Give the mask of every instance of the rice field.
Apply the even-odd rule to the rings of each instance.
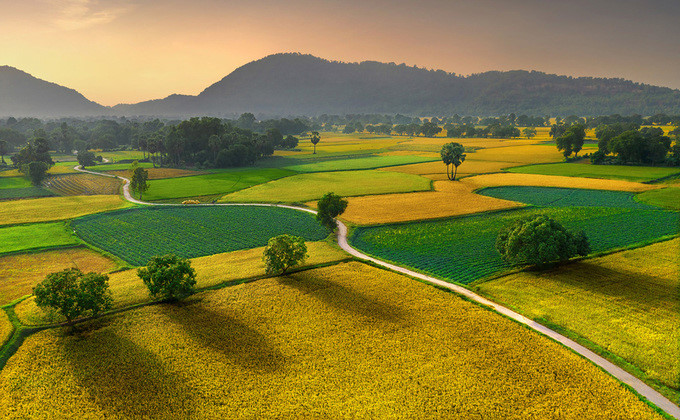
[[[553,187],[606,190],[619,191],[639,192],[651,190],[659,188],[659,186],[630,181],[561,176],[518,173],[496,173],[475,176],[465,178],[463,182],[468,183],[478,188],[502,186],[520,186]]]
[[[534,145],[521,145],[517,146],[513,146],[481,149],[476,151],[473,156],[469,156],[473,160],[496,161],[508,162],[515,164],[530,164],[550,162],[562,162],[564,159],[563,155],[556,148],[548,147],[541,147]],[[461,143],[466,146],[468,144]]]
[[[53,221],[69,219],[89,214],[114,210],[132,206],[127,201],[123,201],[119,196],[105,195],[98,195],[94,196],[78,196],[43,198],[21,200],[0,202],[0,225],[7,225]]]
[[[28,188],[32,186],[31,182],[27,179],[23,177],[2,177],[0,180],[0,190],[5,189]]]
[[[349,171],[301,174],[292,176],[263,184],[229,194],[221,198],[219,202],[304,202],[321,198],[326,192],[334,192],[342,196],[351,196],[394,193],[431,190],[431,180],[416,175],[370,170],[365,171]]]
[[[680,168],[658,167],[628,166],[606,165],[594,165],[582,163],[559,163],[555,164],[541,164],[519,167],[508,169],[508,171],[516,173],[564,176],[591,178],[600,178],[618,180],[623,180],[637,182],[646,182],[661,178],[675,174],[680,174]]]
[[[207,173],[204,171],[199,171],[182,169],[172,168],[148,168],[147,171],[149,180],[171,178],[188,176],[201,175]],[[116,170],[114,171],[106,171],[107,174],[113,175],[121,177],[130,178],[129,170]]]
[[[545,419],[559,414],[560,419],[609,418],[661,419],[658,414],[610,376],[562,346],[503,317],[450,294],[396,274],[354,262],[236,286],[198,295],[183,304],[148,306],[88,324],[80,335],[66,335],[60,330],[46,330],[29,337],[0,373],[0,418],[26,417],[87,418],[236,418],[298,417],[307,418],[458,418]]]
[[[28,187],[26,188],[12,188],[0,189],[0,200],[13,200],[29,198],[50,197],[55,195],[54,193],[44,188],[40,187]]]
[[[117,195],[122,184],[121,180],[114,178],[83,173],[79,174],[50,176],[44,181],[43,185],[51,191],[59,195],[66,196],[97,195]]]
[[[285,169],[291,170],[304,173],[317,172],[355,170],[372,169],[376,168],[435,161],[440,161],[439,157],[411,155],[388,155],[386,156],[381,156],[359,157],[347,159],[330,160],[326,160],[319,162],[286,166]]]
[[[668,188],[659,189],[642,193],[637,195],[637,199],[645,203],[652,205],[666,208],[671,210],[680,211],[680,187],[666,187]]]
[[[383,168],[379,170],[407,173],[427,176],[432,179],[441,180],[446,180],[446,168],[442,161],[438,161]],[[491,161],[479,161],[466,159],[458,168],[458,177],[464,177],[469,175],[478,174],[491,173],[498,172],[509,167],[520,165],[520,163],[497,162]]]
[[[9,320],[8,316],[4,310],[0,309],[0,346],[2,346],[10,337],[13,331],[13,326]]]
[[[680,396],[680,299],[678,292],[680,285],[680,238],[581,262],[542,272],[521,272],[479,284],[476,288],[496,301],[509,306],[531,318],[548,320],[584,338],[636,367],[639,371],[636,375],[657,386],[676,402]]]
[[[15,226],[0,227],[0,254],[29,251],[39,249],[77,245],[81,243],[68,227],[63,223],[56,222],[54,223],[44,223],[30,224]]]
[[[634,199],[634,195],[630,193],[619,191],[591,190],[567,188],[543,187],[517,186],[503,186],[486,188],[478,192],[480,195],[519,202],[536,206],[563,207],[608,207],[645,210],[657,209],[657,207],[643,203]]]
[[[87,248],[70,248],[66,249],[13,255],[0,256],[0,306],[7,304],[21,297],[31,294],[34,286],[45,278],[50,273],[77,266],[82,272],[109,272],[119,266],[112,260]]]

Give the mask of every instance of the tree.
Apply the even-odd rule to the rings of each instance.
[[[64,316],[69,324],[78,317],[90,312],[92,316],[96,316],[102,312],[112,307],[113,299],[108,286],[109,276],[92,272],[84,275],[78,268],[73,268],[49,274],[43,281],[34,287],[33,292],[36,304],[42,308],[52,308]]]
[[[577,156],[578,152],[582,149],[585,137],[585,127],[580,124],[574,124],[566,129],[566,130],[563,134],[556,138],[557,149],[562,152],[566,159],[573,153]]]
[[[45,162],[39,161],[34,161],[22,166],[21,171],[26,174],[31,183],[36,186],[40,185],[47,175],[49,167]]]
[[[134,171],[131,181],[130,186],[133,192],[138,192],[140,201],[142,198],[142,193],[146,192],[149,188],[149,184],[147,183],[148,177],[148,171],[138,166]]]
[[[329,229],[329,230],[334,231],[336,226],[337,226],[334,219],[345,211],[348,204],[348,201],[340,196],[333,193],[333,191],[325,194],[317,203],[317,213],[316,218],[321,224]]]
[[[466,156],[465,152],[465,148],[459,143],[452,142],[443,145],[440,153],[442,160],[446,165],[447,171],[447,176],[449,180],[455,180],[457,173],[457,169],[464,161]],[[449,166],[452,165],[451,171],[449,171]]]
[[[96,158],[94,152],[88,151],[79,151],[77,155],[77,159],[79,164],[84,168],[87,166],[94,166],[96,161]]]
[[[316,152],[316,146],[319,142],[320,141],[320,137],[319,133],[320,132],[315,131],[311,132],[311,136],[310,140],[313,145],[314,145],[314,149],[313,154],[317,153]]]
[[[530,139],[536,136],[537,132],[537,130],[533,127],[528,127],[523,130],[523,134],[525,135],[527,139]]]
[[[546,216],[539,215],[518,220],[508,228],[500,232],[495,245],[503,260],[511,264],[518,265],[526,264],[540,266],[548,263],[564,261],[578,255],[586,256],[590,251],[588,240],[583,232],[574,233],[569,231],[556,221]]]
[[[268,243],[264,250],[263,257],[266,267],[266,274],[285,274],[291,268],[301,263],[307,256],[307,248],[303,238],[295,236],[284,234],[269,239]]]
[[[9,150],[7,141],[3,140],[0,140],[0,160],[2,164],[3,165],[7,164],[6,163],[3,156],[7,154]]]
[[[292,135],[287,135],[284,139],[281,145],[282,148],[288,149],[292,149],[296,148],[299,142],[298,138]]]
[[[146,266],[138,269],[137,273],[149,290],[152,297],[155,298],[159,297],[165,300],[180,300],[185,298],[194,293],[194,287],[196,283],[196,275],[195,271],[191,266],[189,260],[170,254],[163,256],[156,256],[152,258]]]

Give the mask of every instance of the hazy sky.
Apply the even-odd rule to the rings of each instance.
[[[0,16],[0,63],[16,67],[35,76],[76,89],[91,99],[106,105],[160,98],[173,93],[196,94],[243,64],[275,52],[301,52],[343,61],[377,60],[440,69],[466,75],[489,70],[531,69],[561,74],[618,77],[680,89],[680,0],[504,0],[500,1],[482,0],[290,0],[230,0],[157,1],[145,0],[3,0]]]

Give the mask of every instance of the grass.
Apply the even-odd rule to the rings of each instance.
[[[633,209],[655,209],[655,207],[635,200],[633,194],[620,191],[611,191],[547,187],[517,186],[486,187],[478,193],[486,196],[538,206],[563,207],[615,207]]]
[[[637,199],[645,203],[652,205],[666,208],[677,211],[680,211],[680,188],[676,187],[670,187],[666,188],[655,190],[645,192],[637,195]]]
[[[0,177],[0,190],[4,189],[8,189],[27,188],[31,187],[32,185],[30,181],[23,177]]]
[[[66,335],[60,330],[42,331],[28,338],[0,373],[0,416],[96,418],[114,417],[137,418],[264,418],[271,417],[322,418],[553,418],[558,412],[561,419],[606,418],[660,419],[659,415],[614,379],[564,347],[516,323],[451,294],[389,272],[358,263],[348,263],[235,286],[195,296],[184,304],[148,306],[84,325],[78,335]]]
[[[98,196],[82,196],[39,198],[35,199],[0,202],[0,222],[4,225],[31,223],[61,220],[69,219],[89,214],[114,210],[131,206],[129,202],[123,201],[119,196],[102,195]]]
[[[501,186],[525,186],[548,187],[577,188],[636,192],[652,190],[658,188],[658,186],[636,182],[620,180],[612,180],[592,178],[585,178],[561,176],[518,173],[495,173],[465,178],[464,182],[470,183],[477,188]]]
[[[122,184],[119,179],[88,174],[61,175],[53,176],[47,178],[44,183],[45,187],[57,194],[64,196],[91,195],[117,195]]]
[[[637,367],[642,373],[639,377],[675,389],[669,395],[676,402],[680,396],[680,329],[680,296],[677,291],[680,286],[679,258],[680,254],[680,238],[645,247],[571,264],[543,272],[522,272],[479,284],[477,288],[494,300],[514,308],[531,318],[545,318],[585,338]]]
[[[44,188],[38,187],[29,187],[27,188],[14,188],[0,189],[0,200],[9,200],[29,198],[33,198],[55,196],[54,193]]]
[[[11,253],[39,249],[75,245],[81,243],[78,239],[64,223],[43,223],[4,227],[0,227],[0,254]]]
[[[505,227],[518,218],[538,214],[545,214],[554,218],[568,228],[584,230],[590,242],[593,252],[601,252],[628,246],[679,233],[680,214],[660,210],[640,210],[621,208],[589,207],[562,207],[558,208],[530,208],[499,213],[468,216],[445,220],[357,228],[350,241],[356,248],[383,259],[416,269],[446,280],[465,284],[509,269],[508,265],[502,261],[494,246],[497,235]]]
[[[351,171],[320,173],[301,174],[270,182],[227,195],[220,200],[224,202],[304,202],[317,199],[327,192],[334,192],[342,196],[350,196],[407,192],[429,190],[431,181],[420,176],[398,173],[368,170],[366,171]]]
[[[218,286],[227,282],[232,282],[266,276],[265,268],[262,258],[264,247],[229,252],[191,259],[191,264],[197,274],[197,283],[196,287],[200,289]],[[113,273],[109,275],[109,283],[114,299],[114,308],[121,308],[144,303],[150,301],[148,290],[141,280],[137,275],[137,271],[133,269]],[[308,252],[308,257],[298,268],[309,267],[347,259],[348,255],[335,244],[328,241],[307,242]],[[61,322],[65,319],[53,312],[45,312],[36,306],[33,298],[29,298],[17,305],[16,312],[21,321],[28,325],[38,325]]]
[[[307,240],[320,240],[328,236],[328,231],[319,224],[311,214],[285,208],[250,206],[174,206],[170,207],[150,207],[93,215],[73,221],[72,226],[80,238],[134,265],[145,265],[153,256],[173,253],[186,258],[191,258],[242,249],[264,246],[270,238],[282,234],[291,234],[303,237]]]
[[[294,174],[294,172],[276,168],[245,168],[216,173],[212,174],[154,180],[149,183],[150,189],[142,196],[146,200],[158,200],[202,196],[216,194],[225,194]]]
[[[672,175],[680,172],[680,168],[656,167],[632,166],[602,165],[595,165],[580,163],[559,163],[555,164],[545,164],[525,166],[508,169],[509,172],[519,173],[566,176],[574,177],[597,178],[632,181],[637,182],[646,182]]]
[[[76,266],[84,272],[108,272],[119,266],[112,260],[86,248],[69,248],[71,249],[55,250],[25,254],[9,255],[0,257],[0,302],[0,306],[7,304],[21,297],[31,294],[34,286],[45,278],[47,274]]]
[[[435,191],[395,194],[374,195],[348,198],[348,207],[342,215],[342,219],[360,225],[391,223],[449,217],[488,211],[505,209],[520,206],[516,203],[475,194],[469,185],[463,182],[437,181],[434,184]],[[306,204],[315,208],[315,201]]]
[[[286,169],[304,173],[315,172],[372,169],[376,168],[409,164],[440,160],[440,157],[432,157],[413,155],[391,155],[387,156],[376,156],[336,160],[330,160],[312,163],[287,166]]]

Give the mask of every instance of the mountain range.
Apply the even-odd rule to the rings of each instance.
[[[226,116],[246,112],[274,116],[373,113],[419,115],[496,115],[512,113],[534,115],[583,115],[631,114],[652,115],[657,113],[680,114],[680,90],[643,84],[616,78],[569,77],[524,70],[487,72],[468,76],[461,76],[443,71],[372,61],[349,63],[325,60],[314,56],[295,53],[283,53],[268,56],[240,67],[196,96],[186,95],[171,95],[163,99],[105,107],[87,99],[77,91],[38,79],[24,72],[8,66],[0,67],[0,116],[25,116],[48,117],[73,116],[142,116],[181,117],[201,115]]]

